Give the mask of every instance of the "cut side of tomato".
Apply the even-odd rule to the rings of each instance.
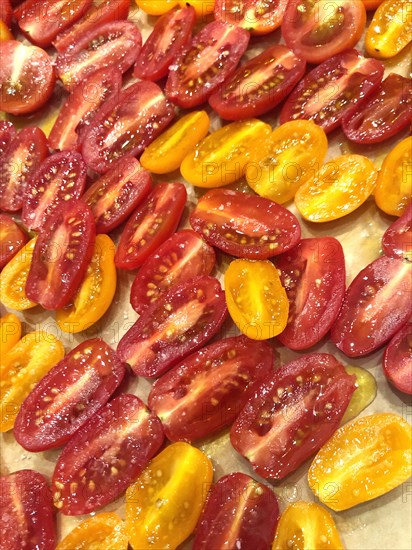
[[[10,216],[4,214],[0,214],[0,272],[8,262],[21,250],[28,240],[27,236]]]
[[[390,382],[400,391],[407,394],[412,395],[412,324],[406,324],[403,328],[396,333],[387,346],[383,358],[383,367],[385,375]]]
[[[288,0],[272,0],[265,2],[258,0],[216,0],[215,4],[214,13],[215,19],[229,24],[238,25],[254,34],[260,35],[270,33],[280,26],[284,15]]]
[[[11,142],[16,135],[17,132],[13,124],[9,121],[5,120],[0,120],[0,158],[2,157]]]
[[[381,59],[392,58],[406,47],[412,41],[412,25],[410,15],[410,4],[408,0],[384,0],[378,7],[368,28],[365,39],[365,45],[367,53],[371,56]]]
[[[6,353],[20,340],[21,336],[21,323],[19,319],[14,313],[9,313],[0,318],[0,344],[1,356]]]
[[[0,288],[1,302],[7,307],[16,310],[24,310],[29,309],[37,305],[37,303],[29,299],[26,294],[25,289],[28,274],[31,266],[33,254],[37,238],[37,236],[28,242],[6,265],[0,274]]]
[[[70,550],[84,548],[91,550],[96,550],[104,548],[115,550],[127,550],[128,546],[128,541],[123,520],[116,514],[112,512],[107,512],[98,514],[85,520],[78,525],[57,545],[56,550]]]
[[[391,224],[385,232],[382,239],[382,247],[385,255],[397,258],[403,258],[412,262],[412,201],[411,201],[400,218]]]

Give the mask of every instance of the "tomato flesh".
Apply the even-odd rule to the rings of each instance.
[[[21,323],[19,319],[16,315],[12,313],[8,313],[0,318],[0,323],[1,353],[2,355],[6,353],[20,340],[21,336]]]
[[[396,221],[391,224],[385,232],[382,239],[382,246],[384,253],[388,256],[398,258],[403,258],[412,262],[412,201],[411,201],[401,216]]]
[[[271,0],[268,2],[262,2],[259,0],[216,0],[215,4],[214,13],[216,19],[223,22],[239,26],[249,31],[253,34],[266,34],[271,32],[280,26],[287,4],[288,0]]]
[[[0,120],[0,158],[1,158],[16,135],[16,130],[13,124],[9,121],[5,120]]]
[[[0,272],[6,264],[16,255],[19,250],[21,250],[28,240],[27,237],[12,218],[4,214],[0,214]]]
[[[97,550],[103,548],[114,550],[128,550],[128,542],[126,534],[124,521],[115,513],[111,512],[97,514],[83,521],[79,524],[62,540],[59,543],[56,550],[69,550],[85,548],[89,550]]]
[[[407,324],[396,333],[389,343],[385,351],[383,358],[383,367],[385,375],[390,382],[399,390],[407,394],[412,395],[412,324]]]

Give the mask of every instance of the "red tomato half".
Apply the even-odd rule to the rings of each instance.
[[[192,40],[190,44],[186,46],[170,68],[169,74],[165,89],[166,95],[177,105],[184,108],[192,108],[207,101],[210,96],[234,71],[249,43],[249,33],[245,30],[235,26],[215,21],[206,25]]]
[[[402,215],[391,224],[385,232],[382,239],[382,245],[384,253],[388,256],[392,257],[405,258],[412,262],[412,201],[411,201]]]
[[[355,111],[347,113],[342,117],[342,128],[347,138],[357,143],[368,144],[381,142],[393,136],[412,123],[412,80],[392,72],[371,95],[359,103]]]
[[[125,367],[120,361],[113,350],[103,340],[95,338],[82,343],[75,348],[56,365],[48,373],[35,387],[22,404],[14,425],[14,434],[17,441],[24,449],[34,452],[63,446],[78,429],[82,427],[109,399],[121,382],[125,374]]]
[[[58,459],[52,479],[52,485],[54,504],[65,515],[79,515],[92,512],[120,497],[129,485],[137,478],[153,456],[157,453],[163,442],[164,437],[161,424],[158,418],[152,414],[138,397],[130,394],[122,394],[97,412],[72,438],[66,446]]]
[[[9,28],[11,23],[13,15],[13,10],[9,0],[0,0],[0,20],[3,21]]]
[[[281,255],[277,264],[280,274],[282,285],[285,289],[289,300],[289,316],[286,329],[276,337],[282,344],[293,350],[301,350],[309,348],[321,340],[330,329],[339,312],[345,292],[345,263],[343,250],[341,244],[333,237],[304,239],[290,251]]]
[[[402,392],[412,395],[412,324],[406,324],[402,329],[398,331],[388,344],[383,357],[383,368],[386,377],[396,388]]]
[[[295,470],[327,441],[338,427],[355,389],[354,377],[347,374],[343,366],[332,355],[321,353],[313,353],[301,357],[284,365],[279,369],[258,388],[237,418],[231,430],[230,437],[232,444],[237,451],[250,461],[256,472],[266,478],[281,479]]]
[[[216,19],[223,22],[243,27],[253,34],[266,34],[271,32],[280,26],[284,15],[288,0],[267,0],[263,2],[260,0],[216,0],[215,4],[214,13]]]
[[[2,120],[0,122],[0,160],[2,160],[2,156],[11,142],[17,133],[15,127],[10,121]]]
[[[82,152],[85,160],[89,167],[99,173],[104,173],[109,169],[112,162],[125,155],[137,156],[158,136],[174,117],[174,109],[167,101],[161,89],[155,83],[142,81],[134,84],[122,90],[118,96],[111,98],[104,103],[96,115],[89,129],[85,132],[82,142]]]
[[[279,509],[276,497],[272,490],[245,474],[239,472],[224,476],[213,486],[197,527],[193,550],[207,550],[229,548],[239,548],[259,550],[266,550],[271,547],[279,517]]]
[[[158,19],[151,33],[144,44],[134,66],[133,75],[143,80],[156,81],[168,74],[170,66],[182,48],[190,39],[196,19],[196,13],[193,7],[187,5],[187,7],[180,9],[175,9],[170,11]]]
[[[33,470],[21,470],[6,476],[1,476],[0,481],[0,527],[2,548],[9,550],[54,550],[57,542],[51,492],[45,478],[39,473]]]
[[[412,265],[400,259],[384,257],[376,259],[359,273],[348,287],[340,313],[331,331],[331,339],[343,353],[350,357],[356,357],[365,355],[377,349],[386,343],[408,320],[412,314]]]
[[[230,120],[240,120],[261,115],[273,108],[289,93],[305,72],[306,63],[295,55],[291,50],[281,45],[276,45],[271,47],[239,68],[233,76],[214,94],[210,97],[209,102],[213,109],[223,118]]]
[[[271,347],[266,343],[251,340],[244,336],[238,336],[224,339],[210,345],[191,355],[157,380],[153,386],[148,399],[149,408],[160,418],[166,435],[170,441],[191,441],[208,436],[232,423],[256,388],[273,369],[273,353]]]
[[[46,309],[58,309],[68,304],[78,289],[83,278],[92,256],[95,238],[95,226],[92,213],[86,204],[81,201],[71,201],[61,206],[44,224],[36,242],[25,288],[26,294],[29,299],[41,305]]]
[[[86,179],[86,166],[80,154],[73,151],[55,153],[46,159],[28,183],[24,200],[22,214],[22,220],[29,229],[40,230],[51,215],[67,202],[80,197],[84,190]]]
[[[328,133],[340,125],[343,115],[349,113],[353,113],[360,100],[369,96],[377,89],[383,77],[384,65],[375,59],[367,59],[363,57],[355,50],[348,50],[325,61],[305,76],[290,95],[284,104],[280,114],[280,123],[298,119],[306,119],[311,120],[323,128]]]
[[[23,232],[12,218],[4,214],[0,214],[0,271],[9,262],[26,243],[28,239],[24,232]]]
[[[209,276],[201,276],[173,286],[169,291],[164,294],[141,315],[138,320],[120,340],[117,350],[118,355],[123,361],[128,363],[136,374],[148,377],[159,377],[189,354],[197,350],[213,337],[219,330],[227,315],[227,311],[224,293],[218,280]]]
[[[167,239],[173,234],[178,225],[186,203],[187,193],[183,183],[159,183],[154,189],[142,205],[138,207],[127,223],[122,233],[115,257],[116,266],[125,269],[134,269],[138,267]]]
[[[265,259],[291,249],[299,242],[301,233],[299,222],[295,216],[287,209],[270,200],[265,198],[226,189],[213,189],[200,198],[196,207],[191,213],[190,222],[194,230],[202,236],[206,241],[227,253],[237,257],[253,259]]]

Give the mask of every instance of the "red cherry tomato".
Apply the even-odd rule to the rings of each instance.
[[[213,337],[219,330],[227,315],[227,311],[224,293],[218,280],[209,276],[201,276],[173,286],[169,291],[164,294],[141,315],[138,320],[120,340],[117,350],[118,355],[123,361],[128,363],[136,374],[148,377],[156,377],[163,374],[189,354],[197,350]]]
[[[11,23],[13,15],[13,10],[9,0],[0,0],[0,20],[3,21],[9,28]]]
[[[26,294],[29,299],[41,305],[46,309],[58,309],[68,304],[77,290],[84,276],[92,256],[95,237],[95,227],[92,213],[85,203],[81,201],[71,201],[60,206],[53,215],[48,218],[41,231],[36,242],[25,288]]]
[[[237,451],[250,461],[256,472],[263,477],[279,480],[295,470],[309,457],[321,448],[338,427],[355,389],[354,378],[347,374],[343,366],[331,355],[323,353],[313,353],[301,357],[282,366],[257,389],[237,418],[230,432],[231,443]]]
[[[331,339],[343,353],[350,357],[356,357],[365,355],[377,349],[383,345],[406,323],[412,314],[412,265],[400,259],[383,256],[377,259],[366,267],[359,273],[348,287],[340,313],[331,331]]]
[[[0,160],[2,160],[2,156],[11,142],[17,133],[15,127],[10,121],[2,120],[0,122]]]
[[[281,45],[276,45],[269,48],[240,67],[232,77],[216,92],[210,97],[209,102],[213,109],[223,118],[230,120],[239,120],[262,115],[276,106],[289,93],[304,74],[306,63],[295,55],[291,50]]]
[[[398,331],[390,341],[385,351],[383,358],[383,368],[386,377],[396,388],[402,392],[412,395],[412,324],[406,324],[403,328]]]
[[[234,71],[249,42],[249,33],[245,30],[235,26],[215,21],[206,25],[192,40],[190,44],[186,46],[170,68],[165,90],[167,96],[177,105],[184,108],[193,108],[207,101],[210,96]]]
[[[163,442],[164,436],[159,419],[151,413],[139,398],[130,394],[122,394],[100,409],[71,439],[59,457],[53,474],[52,485],[54,504],[64,515],[80,515],[92,512],[120,497],[129,485],[137,478],[153,456],[157,453]]]
[[[23,232],[12,218],[4,214],[0,214],[0,271],[9,262],[26,243],[28,239],[24,232]]]
[[[184,185],[180,183],[162,183],[157,185],[142,205],[138,207],[127,223],[122,233],[115,257],[116,266],[125,269],[134,269],[138,267],[167,239],[174,233],[180,220],[186,202],[187,194]]]
[[[411,201],[401,216],[394,222],[390,225],[383,235],[382,242],[383,251],[387,256],[403,258],[412,261],[412,201]]]
[[[271,0],[263,2],[260,0],[216,0],[214,11],[215,19],[227,23],[240,26],[248,30],[253,34],[266,34],[271,32],[280,26],[284,15],[288,0]]]
[[[170,441],[193,441],[210,435],[230,425],[235,419],[256,387],[273,369],[273,352],[268,344],[251,340],[244,336],[238,336],[224,339],[212,344],[189,356],[156,381],[153,386],[148,399],[150,409],[160,418],[167,437]]]
[[[299,222],[295,216],[287,209],[268,199],[236,191],[224,189],[213,189],[200,198],[196,207],[190,215],[190,222],[194,230],[202,236],[206,241],[227,253],[237,257],[253,259],[265,259],[291,249],[299,242],[301,233]]]
[[[14,425],[14,434],[17,441],[22,447],[32,452],[36,452],[63,446],[77,430],[83,426],[109,399],[121,382],[125,374],[125,367],[120,361],[113,350],[103,340],[95,338],[82,343],[75,348],[47,373],[34,388],[22,404]]]

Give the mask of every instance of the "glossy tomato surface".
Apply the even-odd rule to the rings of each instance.
[[[367,53],[371,56],[382,59],[392,58],[405,48],[412,41],[412,27],[410,19],[410,4],[408,0],[384,0],[378,7],[368,28],[365,39],[365,45]]]
[[[9,262],[26,243],[28,239],[26,235],[13,219],[9,216],[5,214],[0,214],[0,271]]]
[[[0,288],[1,300],[4,306],[16,310],[24,310],[29,309],[37,305],[35,301],[29,300],[26,294],[25,289],[27,278],[31,265],[34,250],[37,237],[34,237],[9,261],[0,273]]]
[[[12,122],[3,119],[0,123],[0,159],[4,153],[9,145],[11,143],[17,132]]]
[[[124,522],[115,512],[105,512],[94,515],[83,521],[79,524],[62,539],[55,550],[67,550],[80,549],[84,547],[90,550],[105,548],[115,550],[128,550],[128,542]]]
[[[382,238],[382,247],[384,252],[387,256],[394,257],[403,258],[412,262],[412,200],[403,213],[396,221],[391,224],[385,232]]]
[[[399,390],[412,396],[412,324],[408,323],[394,335],[386,348],[383,358],[383,367],[385,375],[390,382]]]
[[[284,15],[288,0],[273,0],[263,3],[258,0],[216,0],[215,4],[214,13],[216,19],[223,22],[239,26],[249,31],[253,34],[266,34],[271,32],[280,26]]]

